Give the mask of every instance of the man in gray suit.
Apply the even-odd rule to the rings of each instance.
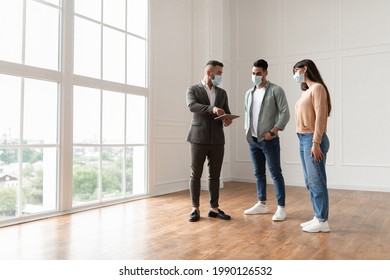
[[[191,160],[191,172],[189,185],[192,201],[192,212],[188,218],[190,222],[197,222],[200,218],[199,203],[201,184],[201,177],[205,160],[208,159],[209,175],[210,209],[208,216],[225,220],[229,220],[232,218],[219,209],[219,199],[220,177],[224,154],[224,146],[225,142],[223,126],[229,126],[233,120],[214,120],[218,116],[230,113],[226,91],[218,87],[222,80],[223,64],[220,62],[212,60],[207,63],[204,72],[204,76],[201,82],[188,88],[186,98],[188,108],[193,113],[191,126],[186,140],[190,142]]]

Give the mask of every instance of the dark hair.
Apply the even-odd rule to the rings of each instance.
[[[215,60],[211,60],[207,62],[206,66],[211,65],[215,67],[216,66],[224,67],[223,63]]]
[[[268,64],[265,60],[261,59],[258,60],[253,63],[254,68],[255,67],[259,67],[266,71],[267,71],[268,65]]]
[[[296,63],[293,67],[293,75],[294,73],[294,69],[299,68],[307,67],[307,71],[306,74],[308,78],[312,81],[319,83],[324,86],[325,89],[327,94],[328,112],[328,116],[330,115],[331,109],[331,103],[329,91],[322,78],[315,64],[312,60],[308,59],[304,59]],[[302,83],[301,84],[301,88],[302,90],[306,90],[310,87],[304,82]]]

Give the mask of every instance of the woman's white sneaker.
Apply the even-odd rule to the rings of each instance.
[[[302,228],[303,231],[308,232],[314,233],[321,232],[329,232],[330,230],[330,229],[329,225],[327,221],[322,222],[316,219],[314,221],[308,225]]]
[[[248,209],[244,210],[244,214],[251,215],[260,214],[264,214],[268,213],[267,205],[262,204],[259,202],[252,207]]]

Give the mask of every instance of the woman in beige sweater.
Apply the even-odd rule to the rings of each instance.
[[[314,218],[307,222],[301,224],[302,230],[306,232],[330,232],[328,221],[329,203],[327,185],[327,181],[325,168],[326,164],[326,156],[329,149],[329,140],[326,133],[327,125],[327,119],[331,110],[331,105],[329,92],[316,66],[313,61],[306,59],[296,63],[293,68],[294,78],[297,82],[301,84],[302,94],[295,107],[296,113],[296,129],[300,142],[300,154],[304,175],[305,183],[310,193],[310,197],[314,212]]]

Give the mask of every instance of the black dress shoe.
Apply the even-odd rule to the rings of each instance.
[[[222,210],[218,209],[218,213],[211,210],[209,211],[208,215],[209,217],[218,218],[224,220],[230,220],[231,218],[232,217],[228,215],[223,212]]]
[[[195,210],[189,215],[188,220],[191,222],[195,222],[199,220],[200,219],[200,215],[199,211]]]

